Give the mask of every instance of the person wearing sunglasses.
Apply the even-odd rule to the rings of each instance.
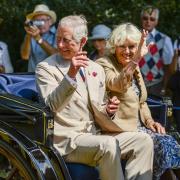
[[[50,10],[48,6],[44,4],[38,4],[37,6],[36,4],[34,11],[26,16],[26,20],[24,26],[26,33],[26,35],[23,43],[21,47],[21,58],[24,60],[28,60],[28,72],[34,72],[37,64],[49,56],[57,52],[56,45],[56,29],[54,25],[56,21],[56,14],[54,11]]]
[[[156,8],[152,6],[147,6],[142,10],[141,15],[142,28],[149,32],[147,39],[147,44],[152,43],[150,47],[149,52],[140,60],[139,65],[144,79],[148,94],[151,95],[156,95],[160,96],[165,95],[166,91],[165,92],[168,78],[168,67],[172,60],[173,54],[173,47],[172,43],[171,38],[156,29],[157,25],[158,25],[159,15],[159,9]]]

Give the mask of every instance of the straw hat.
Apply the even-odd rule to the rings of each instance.
[[[52,19],[52,21],[53,25],[56,21],[56,13],[54,11],[50,10],[48,6],[43,4],[38,4],[40,5],[36,5],[33,12],[27,15],[26,18],[28,20],[34,19],[33,18],[34,16],[39,15],[47,15],[51,17]]]

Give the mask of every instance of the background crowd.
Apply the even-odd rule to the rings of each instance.
[[[165,135],[165,129],[151,117],[150,112],[145,101],[147,97],[146,90],[149,95],[154,95],[163,96],[167,94],[167,87],[172,90],[172,97],[174,105],[178,105],[179,94],[177,93],[180,89],[178,85],[174,86],[175,82],[180,82],[179,75],[179,35],[178,28],[173,29],[176,24],[166,25],[167,30],[171,25],[171,34],[166,35],[163,29],[159,31],[160,15],[159,9],[152,6],[139,7],[138,24],[133,16],[134,12],[126,10],[122,12],[126,17],[116,19],[118,15],[115,9],[106,9],[104,16],[104,21],[97,16],[97,20],[94,24],[90,19],[90,34],[88,46],[84,47],[86,43],[86,38],[77,43],[70,38],[73,34],[72,29],[77,26],[72,24],[77,21],[72,18],[62,21],[65,24],[59,24],[56,31],[57,17],[56,8],[51,5],[52,9],[43,4],[35,5],[31,12],[26,12],[22,28],[25,32],[24,39],[20,37],[18,43],[20,42],[19,49],[13,49],[9,43],[10,51],[16,50],[16,54],[17,59],[10,58],[8,50],[8,40],[3,40],[0,44],[0,71],[5,73],[22,71],[35,72],[37,64],[58,51],[63,57],[61,66],[63,70],[70,66],[69,70],[65,79],[73,86],[68,88],[76,87],[76,73],[82,74],[73,62],[73,57],[77,58],[77,63],[81,58],[85,58],[87,54],[92,60],[92,66],[96,67],[93,61],[96,61],[103,66],[106,76],[106,87],[112,97],[117,96],[121,101],[118,112],[118,121],[124,117],[127,118],[125,122],[115,122],[123,131],[127,131],[136,129],[151,135],[155,146],[154,176],[158,178],[168,169],[179,169],[180,164],[179,153],[180,149],[178,144],[171,136]],[[39,88],[46,103],[54,101],[46,94],[40,85],[48,82],[48,80],[40,79],[44,76],[47,79],[47,74],[41,74],[47,67],[40,67],[46,65],[46,61],[39,65],[36,74],[40,73],[39,84]],[[118,26],[123,22],[132,22],[140,26],[144,30],[142,34],[147,41],[141,43],[140,36],[141,32],[132,24],[128,23]],[[177,130],[180,130],[179,112],[175,112],[175,118],[177,125]],[[147,54],[146,53],[139,55],[138,50],[143,49],[146,43],[149,50]],[[60,58],[59,55],[54,55],[52,60],[48,58],[48,65]],[[125,112],[136,110],[133,114],[138,117],[129,117]],[[170,7],[176,8],[176,0],[174,3],[167,5],[167,12]],[[49,82],[47,86],[51,85],[50,88],[55,88],[56,83]],[[56,106],[59,106],[63,103],[59,102],[59,104],[52,107],[53,111],[57,111]],[[132,119],[132,127],[128,127],[127,121],[131,120]],[[89,55],[82,51],[82,47],[88,50]],[[64,59],[68,59],[72,60],[71,66]],[[1,26],[5,27],[3,23],[5,20],[2,15]],[[84,94],[87,99],[87,105],[89,103],[87,94]],[[78,67],[87,67],[86,63]],[[71,156],[65,157],[71,161]],[[118,140],[121,144],[121,138],[117,137]],[[85,142],[80,139],[77,143]],[[131,110],[126,109],[132,105]],[[80,16],[80,21],[85,21]],[[56,75],[55,70],[50,70]],[[91,74],[95,77],[98,74]],[[82,87],[82,83],[77,82]],[[111,18],[115,20],[110,22]],[[64,155],[69,154],[66,151]],[[49,92],[53,93],[54,89]],[[88,14],[84,13],[88,18]],[[179,178],[179,170],[177,174]],[[85,11],[80,11],[81,14]],[[138,109],[135,108],[137,104]],[[165,156],[168,160],[166,162]]]
[[[52,1],[44,0],[38,0],[28,1],[24,0],[18,1],[11,0],[7,1],[5,0],[1,0],[0,5],[0,16],[3,20],[0,26],[0,40],[8,44],[10,56],[12,61],[13,66],[15,71],[25,71],[27,66],[27,61],[21,61],[20,52],[20,48],[24,38],[25,34],[24,27],[24,23],[26,19],[26,15],[32,12],[36,4],[44,3],[48,5],[51,10],[55,11],[58,19],[67,15],[72,14],[84,14],[88,21],[88,28],[90,33],[94,26],[98,24],[104,24],[113,30],[114,25],[117,25],[123,22],[131,22],[141,27],[140,14],[143,7],[147,4],[151,4],[160,9],[160,16],[159,20],[158,29],[171,37],[173,41],[176,39],[180,30],[179,22],[180,16],[179,10],[180,8],[180,4],[177,0],[167,1],[162,0],[156,1],[151,1],[137,0],[131,1],[127,3],[127,1],[109,0],[104,0],[103,2],[100,0],[95,0],[90,1],[86,0],[51,0]],[[91,50],[91,46],[89,42],[86,46],[89,53]],[[57,20],[55,25],[57,28]]]

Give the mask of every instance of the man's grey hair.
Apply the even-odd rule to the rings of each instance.
[[[156,20],[160,19],[159,18],[159,9],[150,5],[147,6],[146,6],[142,9],[141,13],[141,17],[143,17],[144,13],[148,13],[150,15],[153,13],[151,12],[155,12],[156,16]]]
[[[59,23],[58,27],[67,27],[72,29],[73,31],[73,37],[76,42],[80,42],[83,37],[86,37],[86,39],[88,35],[87,22],[84,16],[82,15],[69,15],[71,16],[67,16],[61,19]]]

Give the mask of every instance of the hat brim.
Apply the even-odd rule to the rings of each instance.
[[[53,25],[56,21],[56,15],[54,11],[50,11],[46,12],[42,11],[37,12],[31,13],[26,16],[26,19],[31,20],[35,17],[33,16],[42,15],[47,15],[51,17],[52,19],[52,21]]]
[[[106,40],[108,38],[104,38],[103,36],[94,36],[87,38],[90,40],[95,40],[102,39]]]

